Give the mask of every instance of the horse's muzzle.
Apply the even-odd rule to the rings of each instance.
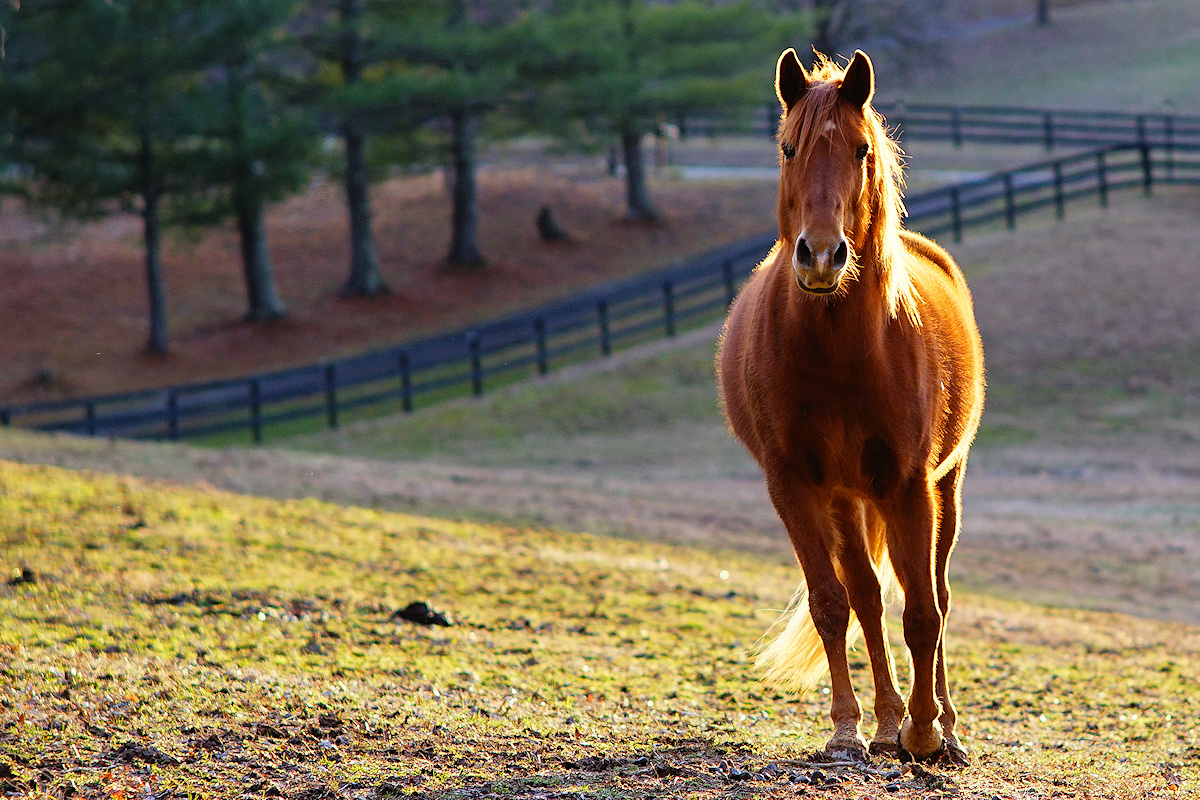
[[[803,233],[796,241],[792,262],[793,269],[798,285],[805,291],[815,294],[829,294],[836,291],[846,270],[849,252],[847,242],[843,237],[815,252]]]

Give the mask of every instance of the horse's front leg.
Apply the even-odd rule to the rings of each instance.
[[[850,611],[848,595],[835,570],[834,560],[839,534],[831,517],[828,498],[804,482],[788,475],[768,473],[768,487],[773,501],[785,525],[803,571],[808,589],[809,611],[824,648],[830,673],[832,694],[830,715],[835,731],[825,748],[827,754],[838,759],[867,760],[867,745],[860,732],[861,710],[850,679],[846,640]]]
[[[943,628],[950,609],[951,592],[948,577],[948,563],[959,535],[961,515],[961,490],[965,461],[952,468],[937,484],[940,507],[936,552],[935,575],[939,604],[943,617]],[[939,641],[937,657],[936,678],[937,693],[943,708],[940,720],[945,738],[945,752],[942,761],[961,766],[969,764],[969,755],[965,747],[959,742],[956,731],[957,711],[951,698],[946,670],[943,636]]]
[[[902,751],[919,760],[930,760],[939,756],[943,747],[942,725],[939,720],[942,708],[937,696],[936,672],[943,627],[943,616],[935,584],[934,568],[936,511],[934,486],[922,475],[901,487],[891,510],[887,536],[891,561],[905,595],[903,618],[904,636],[912,659],[912,687],[908,704],[909,716],[901,728],[899,740]]]
[[[839,560],[850,603],[861,624],[872,669],[875,691],[874,709],[878,728],[868,750],[874,754],[897,754],[899,729],[905,714],[905,706],[898,689],[893,660],[888,646],[881,585],[872,562],[870,541],[871,529],[876,523],[869,523],[866,514],[875,515],[873,508],[868,512],[860,503],[845,498],[834,503],[834,518],[842,534]]]

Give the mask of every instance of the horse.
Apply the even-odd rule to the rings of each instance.
[[[757,656],[766,680],[800,689],[814,687],[828,664],[834,733],[824,750],[834,757],[867,760],[871,753],[964,766],[970,758],[955,733],[957,714],[948,688],[943,637],[951,596],[946,569],[959,532],[962,482],[969,447],[978,428],[984,397],[983,351],[965,278],[948,253],[930,240],[903,229],[902,156],[871,103],[875,83],[873,63],[861,50],[842,68],[820,54],[810,75],[790,48],[777,61],[775,89],[781,105],[778,240],[738,293],[722,330],[716,365],[723,409],[731,429],[761,466],[772,502],[788,533],[804,577],[799,590],[773,630],[783,629]],[[851,682],[846,649],[862,630],[875,686],[876,733],[869,746],[860,732],[861,710]],[[908,707],[901,698],[886,633],[885,604],[897,585],[904,598],[902,624],[912,668]]]

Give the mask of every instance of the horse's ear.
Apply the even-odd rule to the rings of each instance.
[[[846,68],[838,93],[840,98],[857,108],[865,108],[870,102],[874,92],[874,81],[872,64],[868,56],[861,50],[856,50],[854,56]]]
[[[776,79],[776,93],[785,111],[790,110],[801,98],[808,87],[809,77],[793,48],[789,48],[781,54],[777,64]]]

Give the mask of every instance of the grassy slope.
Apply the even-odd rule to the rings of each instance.
[[[949,47],[949,68],[914,85],[898,86],[883,79],[879,89],[887,98],[902,97],[910,101],[1033,106],[1078,109],[1117,109],[1150,113],[1200,114],[1200,84],[1194,79],[1200,69],[1200,6],[1190,0],[1124,0],[1083,4],[1070,8],[1053,8],[1051,25],[1040,29],[1028,20],[958,40]],[[1033,3],[1022,3],[1021,13],[1030,14]]]
[[[1044,611],[972,597],[962,600],[949,635],[951,672],[978,765],[957,773],[899,771],[887,762],[867,771],[810,764],[826,725],[820,696],[787,702],[753,680],[744,652],[787,598],[792,571],[742,555],[705,553],[581,536],[452,523],[306,502],[276,502],[0,462],[4,568],[30,567],[37,580],[0,589],[0,767],[13,773],[8,788],[59,798],[68,784],[84,797],[203,796],[376,797],[392,792],[455,797],[507,796],[638,797],[795,796],[792,779],[808,779],[817,767],[844,780],[821,793],[832,798],[875,796],[894,783],[892,796],[1058,796],[1132,798],[1169,785],[1163,765],[1192,787],[1200,744],[1194,709],[1200,642],[1194,629],[1103,615]],[[389,618],[392,611],[417,598],[455,617],[453,628],[423,628]],[[179,763],[148,764],[159,752]]]

